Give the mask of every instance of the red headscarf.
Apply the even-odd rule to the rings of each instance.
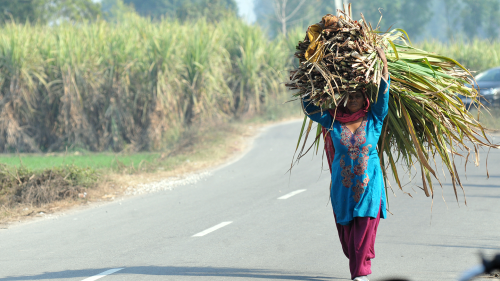
[[[351,114],[347,108],[339,105],[336,109],[330,109],[329,112],[334,119],[334,121],[338,121],[342,123],[352,122],[364,117],[365,117],[367,112],[370,105],[370,102],[368,98],[366,98],[366,103],[364,107],[358,111]],[[331,136],[331,135],[327,129],[323,127],[322,130],[323,135],[325,144],[325,150],[330,170],[332,173],[332,169],[331,165],[334,159],[335,154],[335,150]]]

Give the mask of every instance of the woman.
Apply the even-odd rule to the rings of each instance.
[[[377,229],[380,219],[386,217],[386,201],[383,176],[376,147],[380,136],[384,120],[388,112],[389,88],[390,84],[386,56],[380,47],[377,51],[384,64],[377,102],[368,110],[370,103],[363,92],[350,93],[346,108],[339,107],[337,113],[333,110],[321,112],[320,108],[309,102],[307,96],[303,100],[304,110],[311,120],[320,123],[323,127],[328,129],[324,144],[329,158],[332,184],[331,189],[331,200],[339,236],[343,250],[349,261],[352,280],[363,281],[368,281],[367,275],[371,274],[371,259],[375,258],[374,246]],[[335,152],[328,155],[331,150]]]

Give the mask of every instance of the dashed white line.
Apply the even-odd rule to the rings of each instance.
[[[228,222],[223,222],[219,224],[201,232],[194,235],[191,237],[199,237],[204,236],[210,233],[228,225],[232,223],[232,221]]]
[[[104,272],[98,274],[94,276],[85,279],[82,281],[93,281],[97,280],[106,276],[114,273],[124,269],[125,268],[114,268],[116,269],[111,269]]]
[[[305,189],[300,189],[302,190],[298,190],[287,194],[283,196],[278,198],[280,200],[284,200],[289,198],[293,196],[303,192],[307,190]]]

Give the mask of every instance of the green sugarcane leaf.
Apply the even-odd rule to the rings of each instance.
[[[322,133],[322,125],[318,124],[317,131],[316,136],[317,134],[316,147],[316,154],[318,153],[320,145],[320,137],[319,137]]]
[[[303,134],[307,119],[307,115],[305,115],[304,118],[302,126],[300,132],[299,137],[296,148],[295,152],[296,151],[297,151],[299,147],[301,139],[302,139]]]
[[[408,40],[411,46],[412,44],[410,38],[405,30],[398,28],[396,29],[394,29],[401,32],[405,34],[407,39],[408,39]]]
[[[396,57],[396,60],[399,60],[399,54],[396,47],[392,41],[388,39],[388,41],[390,44],[393,50]]]

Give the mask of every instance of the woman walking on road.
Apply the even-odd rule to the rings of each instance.
[[[349,261],[352,280],[368,281],[367,275],[371,274],[371,261],[375,256],[374,246],[379,220],[386,217],[386,200],[383,176],[377,151],[377,146],[381,133],[384,120],[388,112],[389,90],[390,82],[389,78],[387,60],[383,50],[378,47],[377,51],[384,64],[378,99],[370,108],[370,102],[363,90],[350,93],[346,107],[340,107],[336,110],[323,111],[309,101],[307,97],[303,98],[304,111],[310,119],[322,125],[325,133],[325,148],[331,172],[331,201],[337,228],[342,248]]]

